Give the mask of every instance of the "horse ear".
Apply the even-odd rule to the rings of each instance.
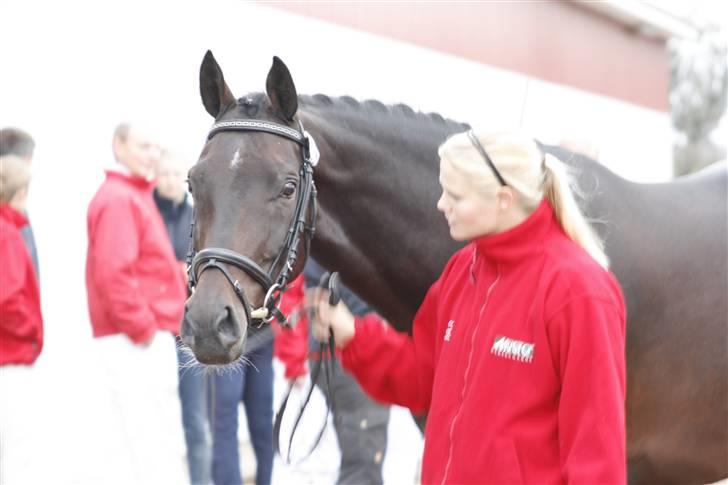
[[[274,56],[273,59],[273,64],[268,74],[266,84],[266,90],[269,98],[274,108],[280,112],[287,120],[292,120],[298,108],[297,92],[290,73],[287,67],[279,58]]]
[[[235,99],[225,82],[222,71],[210,50],[208,50],[203,59],[200,69],[200,92],[203,104],[208,113],[215,119],[226,106],[235,101]]]

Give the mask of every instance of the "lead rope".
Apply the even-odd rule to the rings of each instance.
[[[314,387],[323,368],[326,381],[326,415],[322,426],[313,444],[304,457],[300,459],[299,463],[307,459],[318,446],[327,427],[329,414],[334,413],[334,399],[333,372],[335,364],[335,342],[333,332],[329,336],[328,342],[321,342],[319,348],[319,360],[317,360],[311,373],[311,383],[297,415],[288,442],[288,448],[284,460],[285,464],[291,464],[291,447],[295,433],[310,399]],[[278,454],[283,458],[280,446],[280,436],[282,420],[294,384],[292,381],[275,416],[273,432],[274,447]],[[330,292],[329,304],[334,306],[340,302],[339,277],[337,272],[323,274],[319,283],[319,287],[328,288]]]

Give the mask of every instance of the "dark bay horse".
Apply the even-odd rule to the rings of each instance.
[[[727,195],[728,173],[724,164],[666,184],[640,184],[626,181],[593,161],[553,146],[544,148],[575,168],[579,188],[586,194],[582,206],[605,241],[612,268],[624,289],[628,310],[627,339],[628,396],[627,401],[628,466],[630,483],[706,483],[728,477],[728,354]],[[266,91],[235,99],[225,82],[220,68],[209,51],[200,69],[202,103],[217,122],[242,119],[268,121],[299,131],[299,121],[315,141],[322,161],[313,169],[319,204],[317,214],[307,211],[304,222],[316,224],[310,253],[327,268],[339,271],[347,284],[369,302],[400,331],[409,331],[413,317],[426,291],[459,245],[450,239],[446,223],[434,207],[439,196],[437,148],[449,135],[466,130],[467,125],[414,111],[404,105],[389,107],[375,101],[358,102],[349,97],[298,96],[288,69],[276,58],[268,75]],[[265,271],[272,266],[286,238],[300,189],[301,148],[294,141],[268,132],[222,132],[209,139],[189,177],[196,203],[195,248],[227,248],[251,259]],[[242,353],[250,313],[242,309],[239,295],[221,271],[206,271],[199,279],[194,295],[188,300],[182,334],[201,362],[230,362]],[[253,306],[261,306],[266,288],[237,267],[227,267]],[[291,276],[299,272],[308,251],[303,237],[297,245],[298,259]]]

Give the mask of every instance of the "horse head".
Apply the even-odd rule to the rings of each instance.
[[[302,270],[315,217],[315,190],[313,186],[311,152],[307,136],[297,118],[298,98],[291,75],[283,62],[275,57],[267,78],[265,94],[255,93],[236,100],[225,81],[222,70],[209,50],[203,60],[200,71],[200,89],[203,105],[215,121],[198,161],[189,172],[189,187],[195,201],[190,276],[193,292],[186,304],[181,336],[200,362],[206,364],[226,364],[236,361],[244,352],[249,326],[260,326],[270,322],[282,287]]]

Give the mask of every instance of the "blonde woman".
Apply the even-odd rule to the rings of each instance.
[[[30,254],[22,238],[21,230],[27,223],[25,211],[31,176],[30,167],[26,161],[15,155],[0,156],[0,260],[2,264],[0,271],[0,366],[32,366],[40,355],[43,345],[43,329],[38,282]]]
[[[328,306],[326,293],[319,296],[315,336],[324,340],[332,329],[344,365],[376,400],[402,405],[428,416],[421,476],[424,483],[622,483],[626,481],[625,407],[625,304],[600,243],[576,205],[565,170],[556,158],[543,154],[533,139],[517,133],[475,134],[471,131],[453,136],[440,147],[440,181],[443,191],[437,206],[447,219],[453,239],[470,243],[451,257],[439,279],[430,288],[414,320],[412,336],[397,333],[366,317],[353,317],[344,305]]]

